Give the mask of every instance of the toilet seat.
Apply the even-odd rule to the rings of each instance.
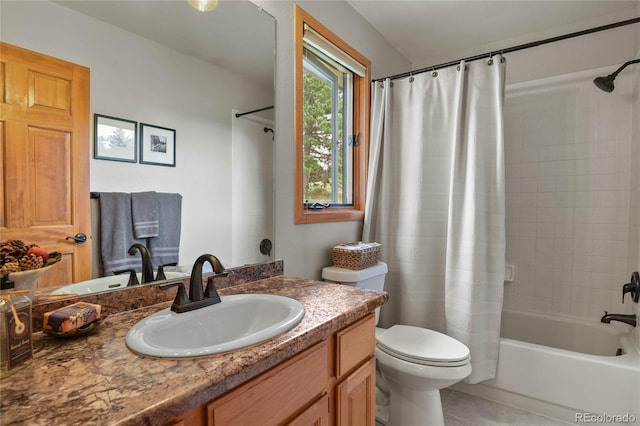
[[[403,325],[395,325],[376,336],[379,349],[392,356],[405,361],[421,365],[445,367],[453,367],[468,364],[470,357],[470,352],[466,345],[447,335],[431,330],[418,327]]]

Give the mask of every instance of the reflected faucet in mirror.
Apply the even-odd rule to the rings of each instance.
[[[128,250],[128,255],[134,256],[138,250],[141,256],[142,264],[142,284],[150,283],[154,281],[153,272],[153,268],[148,250],[145,245],[138,243],[134,243]]]
[[[128,287],[136,285],[139,285],[140,283],[135,269],[124,269],[126,270],[114,271],[114,275],[119,275],[124,273],[129,272],[129,279],[127,284],[127,288]]]

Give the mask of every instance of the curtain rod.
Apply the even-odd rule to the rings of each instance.
[[[266,110],[273,109],[274,107],[274,105],[271,106],[254,110],[242,113],[237,113],[236,112],[235,117],[238,118],[242,116],[258,112]]]
[[[433,66],[422,68],[417,70],[394,75],[373,80],[373,82],[381,81],[387,79],[396,79],[443,68],[459,64],[463,60],[467,62],[473,61],[489,57],[494,54],[504,54],[526,49],[554,42],[581,36],[632,24],[640,23],[640,17],[638,17],[605,25],[563,35],[523,44],[507,48],[493,50],[489,52],[454,61],[448,62]]]

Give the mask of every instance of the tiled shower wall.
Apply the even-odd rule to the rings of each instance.
[[[505,283],[504,308],[596,320],[606,311],[620,312],[631,309],[629,302],[621,305],[621,286],[628,281],[630,257],[631,167],[633,116],[632,73],[617,77],[615,92],[608,94],[596,88],[592,82],[594,77],[608,74],[616,67],[611,67],[507,86],[505,109],[505,140],[507,231],[507,264],[516,265],[515,282]]]

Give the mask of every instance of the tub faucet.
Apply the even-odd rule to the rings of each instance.
[[[140,252],[142,260],[142,274],[141,281],[142,279],[142,284],[149,283],[154,281],[153,273],[153,269],[150,256],[148,251],[146,247],[139,243],[134,243],[128,250],[128,254],[132,256],[136,255],[136,251]]]
[[[625,323],[630,325],[633,327],[637,327],[637,315],[633,314],[609,314],[608,311],[605,311],[605,315],[602,316],[601,321],[602,323],[606,323],[608,324],[612,321],[617,321]]]

